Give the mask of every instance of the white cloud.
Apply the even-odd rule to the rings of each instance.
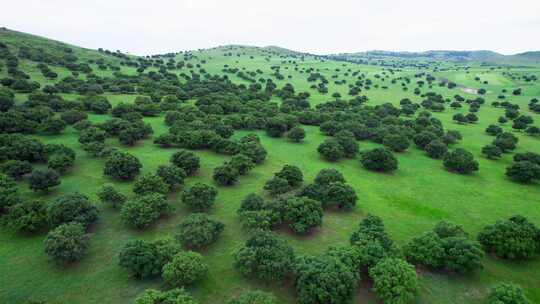
[[[490,0],[456,0],[452,1],[424,0],[337,0],[331,1],[281,0],[265,1],[229,0],[163,0],[145,1],[111,0],[20,0],[3,3],[0,15],[3,26],[44,36],[91,48],[103,47],[114,50],[118,49],[137,54],[145,54],[211,47],[224,44],[277,45],[297,50],[317,53],[350,52],[375,49],[419,51],[433,49],[448,49],[465,50],[488,49],[508,54],[530,50],[540,50],[540,0],[516,0],[512,1]]]

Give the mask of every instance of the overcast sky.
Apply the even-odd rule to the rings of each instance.
[[[0,11],[0,26],[44,36],[89,48],[104,48],[142,55],[211,47],[228,44],[240,44],[261,46],[274,45],[317,54],[374,50],[412,51],[437,50],[492,50],[507,54],[540,49],[540,0],[405,0],[336,0],[330,1],[304,0],[147,0],[5,0]]]

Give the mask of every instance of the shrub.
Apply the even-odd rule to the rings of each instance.
[[[340,182],[344,183],[346,182],[343,176],[338,170],[331,168],[327,169],[321,169],[315,178],[315,183],[319,185],[328,185],[331,183],[336,182]]]
[[[135,299],[135,304],[195,304],[199,303],[183,289],[176,288],[169,290],[165,291],[161,291],[153,289],[148,289],[140,295]]]
[[[149,173],[138,177],[134,183],[133,192],[138,195],[142,195],[146,194],[153,193],[167,194],[169,190],[169,185],[158,175]]]
[[[228,165],[237,170],[240,175],[244,175],[254,168],[254,164],[250,157],[245,156],[247,155],[240,154],[238,154],[233,156],[228,164]]]
[[[49,222],[52,226],[58,226],[62,224],[73,222],[79,223],[85,227],[87,227],[98,219],[98,209],[92,203],[86,195],[75,192],[76,193],[65,194],[50,202],[47,208],[47,214]]]
[[[14,205],[20,202],[20,198],[17,185],[13,179],[8,176],[4,174],[0,174],[0,213],[7,211],[9,207]]]
[[[203,258],[199,253],[188,251],[186,252],[180,252],[175,255],[170,262],[167,263],[163,268],[162,276],[165,282],[171,286],[177,286],[175,287],[191,285],[205,276],[208,271],[208,266],[203,262]]]
[[[69,223],[67,224],[63,224],[57,227],[53,230],[49,232],[44,241],[45,247],[45,253],[51,257],[56,263],[69,263],[77,261],[86,255],[87,250],[89,246],[89,238],[81,224],[77,223]]]
[[[497,146],[493,145],[487,145],[483,147],[481,151],[488,159],[495,159],[500,158],[502,154],[502,150]]]
[[[214,187],[201,183],[196,183],[191,187],[183,191],[181,195],[181,199],[183,203],[192,209],[199,212],[208,210],[214,203],[218,192]]]
[[[172,165],[168,166],[166,165],[162,165],[157,168],[156,174],[163,179],[164,182],[168,185],[170,190],[174,189],[176,186],[184,184],[184,181],[187,175],[183,169],[179,167]]]
[[[320,202],[307,198],[292,197],[287,199],[284,209],[284,219],[289,222],[289,226],[295,233],[307,233],[313,228],[322,225],[323,210]]]
[[[61,181],[60,180],[60,176],[55,170],[51,169],[46,169],[44,170],[35,170],[29,175],[28,180],[30,189],[37,191],[45,191],[45,192],[49,191],[49,188],[54,187],[60,185]]]
[[[182,222],[178,227],[178,233],[175,238],[185,247],[190,248],[201,248],[209,245],[215,241],[223,231],[224,225],[220,222],[211,219],[205,214],[199,213],[195,213],[190,215],[185,219]]]
[[[268,282],[282,281],[290,271],[293,264],[294,256],[293,249],[282,239],[270,232],[258,231],[246,241],[245,246],[239,249],[235,255],[235,260],[234,264],[241,274],[245,276],[255,277],[260,280]]]
[[[293,127],[287,134],[287,138],[288,138],[292,141],[297,143],[302,141],[305,138],[306,134],[304,129],[300,127]]]
[[[505,283],[501,283],[491,289],[488,298],[488,304],[531,304],[530,300],[526,297],[524,292],[522,288],[518,285]]]
[[[335,137],[337,141],[342,147],[344,152],[344,156],[350,158],[354,157],[357,153],[359,149],[359,147],[355,137],[353,133],[349,131],[345,130],[342,130],[335,134]]]
[[[137,174],[138,175],[142,165],[138,159],[134,156],[126,152],[117,151],[110,156],[105,163],[104,174],[113,178],[121,180],[133,180]]]
[[[449,237],[442,240],[446,256],[445,261],[445,266],[450,270],[460,273],[466,273],[482,268],[482,263],[481,263],[484,253],[479,243],[468,239],[466,237]]]
[[[225,186],[229,186],[234,184],[238,181],[239,175],[239,174],[238,170],[234,167],[228,164],[224,164],[226,165],[219,166],[214,169],[213,176],[214,181],[215,181],[220,185]]]
[[[442,141],[438,140],[434,140],[429,143],[429,144],[425,146],[425,151],[427,152],[428,156],[435,159],[439,159],[443,157],[447,152],[448,149],[446,145]]]
[[[111,185],[103,185],[98,192],[97,195],[101,202],[105,204],[110,205],[115,209],[122,205],[126,200],[127,198],[125,195],[119,192]]]
[[[6,218],[6,222],[9,227],[17,231],[22,232],[34,232],[39,230],[46,226],[47,222],[47,215],[46,208],[43,202],[32,200],[18,203],[10,207]]]
[[[418,264],[433,268],[439,268],[443,266],[445,257],[445,252],[441,238],[435,232],[427,232],[412,239],[403,249],[407,261],[413,264]]]
[[[351,186],[347,185],[342,182],[333,182],[326,187],[324,195],[322,199],[323,205],[325,207],[332,206],[336,206],[341,209],[348,210],[353,209],[356,204],[358,198],[355,190]]]
[[[373,281],[373,287],[378,296],[386,303],[392,304],[393,303],[407,303],[413,300],[418,289],[418,284],[416,272],[413,266],[400,259],[394,258],[388,258],[382,260],[369,270],[369,274]]]
[[[281,178],[285,179],[288,182],[289,186],[293,188],[299,186],[303,181],[303,175],[301,171],[297,166],[289,165],[284,165],[284,166],[281,171],[276,173],[275,176]]]
[[[393,171],[397,169],[398,165],[398,161],[390,151],[386,149],[382,148],[376,148],[362,153],[360,160],[362,164],[366,169],[374,171],[384,172]]]
[[[23,176],[31,172],[32,172],[32,167],[30,163],[26,161],[13,160],[9,160],[1,165],[0,167],[0,171],[9,176],[15,180],[21,180]]]
[[[500,257],[510,259],[529,259],[535,255],[540,247],[540,242],[538,238],[539,229],[533,224],[528,221],[525,217],[517,215],[503,221],[498,221],[493,225],[485,226],[478,236],[478,240],[483,246],[486,252],[493,253]]]
[[[161,240],[150,242],[139,240],[134,240],[126,243],[119,253],[119,265],[132,273],[136,278],[145,278],[160,275],[165,264],[171,261],[173,256],[182,250],[173,240]]]
[[[455,172],[462,174],[467,174],[472,172],[477,171],[479,166],[477,161],[474,160],[472,153],[460,148],[446,154],[443,159],[444,166],[449,170]]]
[[[406,136],[405,136],[401,134],[387,134],[383,139],[383,144],[391,150],[395,152],[402,152],[406,150],[410,145],[409,141]]]
[[[129,226],[139,229],[143,229],[148,227],[154,223],[158,218],[170,212],[172,208],[171,208],[162,194],[154,193],[150,193],[138,197],[123,204],[121,208],[120,216],[123,223]]]
[[[327,139],[322,143],[320,144],[317,150],[326,160],[332,161],[336,161],[344,157],[345,156],[345,152],[343,148],[338,142],[337,140],[333,139]]]
[[[278,304],[277,299],[270,293],[265,292],[258,290],[254,290],[252,291],[248,291],[243,293],[239,296],[232,299],[227,302],[227,304]]]
[[[506,175],[511,179],[518,182],[523,183],[529,183],[536,179],[540,179],[540,165],[534,163],[529,161],[519,161],[514,163],[506,169]]]
[[[173,164],[181,168],[185,171],[188,176],[190,176],[196,173],[200,166],[200,161],[198,157],[192,152],[185,150],[180,150],[172,155],[170,161]]]
[[[266,182],[264,186],[264,190],[268,190],[271,195],[277,195],[285,193],[291,190],[289,183],[286,179],[275,176],[271,179]]]

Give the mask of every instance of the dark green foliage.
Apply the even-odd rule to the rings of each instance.
[[[14,160],[10,160],[0,165],[0,171],[5,174],[9,176],[15,180],[21,180],[23,176],[31,172],[32,172],[32,167],[30,163],[26,161]]]
[[[491,124],[493,125],[489,125],[487,129],[486,127],[486,133],[490,134],[488,135],[496,136],[502,133],[503,131],[503,130],[500,126]]]
[[[183,169],[174,165],[162,165],[157,168],[156,174],[163,179],[164,182],[168,185],[170,190],[174,189],[176,186],[183,185],[185,179],[187,175]]]
[[[390,251],[394,247],[393,242],[388,235],[385,230],[384,225],[381,218],[372,214],[368,214],[366,218],[365,218],[360,222],[358,230],[354,232],[351,236],[350,241],[351,245],[361,247],[370,242],[376,242],[380,244],[385,251]]]
[[[229,164],[224,164],[226,165],[219,166],[214,169],[213,176],[214,181],[215,181],[220,185],[225,186],[229,186],[235,184],[238,180],[240,174],[239,173],[237,169]]]
[[[436,140],[431,141],[428,145],[425,146],[425,151],[427,152],[428,156],[432,158],[439,159],[443,157],[447,152],[448,148],[447,148],[446,144],[441,141],[436,139]]]
[[[188,176],[190,176],[196,173],[200,166],[200,161],[198,157],[192,152],[185,150],[181,150],[171,155],[170,162],[178,167],[183,169]]]
[[[191,187],[183,191],[181,198],[182,202],[193,210],[198,212],[203,211],[207,211],[214,203],[218,192],[214,187],[201,183],[196,183]]]
[[[350,186],[342,182],[333,182],[326,186],[324,190],[324,194],[322,198],[323,207],[336,206],[341,209],[346,210],[350,210],[354,208],[356,204],[358,198],[355,190]]]
[[[506,176],[515,181],[522,183],[529,183],[535,180],[540,179],[540,165],[529,161],[518,161],[509,166],[506,170]]]
[[[11,108],[14,105],[15,101],[15,95],[9,89],[5,88],[0,88],[0,110],[1,112],[5,112]]]
[[[270,232],[258,231],[246,241],[245,246],[239,249],[235,255],[235,260],[234,265],[244,276],[253,277],[268,283],[282,281],[291,271],[294,259],[293,249],[282,239]]]
[[[409,141],[406,136],[405,136],[401,134],[387,134],[383,139],[383,144],[391,150],[395,152],[402,152],[406,150],[410,145]]]
[[[298,295],[298,303],[305,304],[342,304],[349,303],[359,279],[358,272],[352,269],[339,258],[331,255],[327,255],[320,257],[302,257],[297,259],[295,266],[296,279],[295,284]]]
[[[143,293],[136,298],[134,303],[137,304],[199,304],[196,300],[183,289],[177,288],[165,291],[161,291],[153,289],[148,289]]]
[[[64,153],[60,153],[52,155],[49,159],[47,163],[48,167],[49,168],[61,174],[65,173],[73,166],[74,162],[74,157],[72,157]]]
[[[342,147],[344,152],[344,156],[346,157],[353,158],[357,153],[359,149],[359,147],[355,137],[353,133],[349,131],[343,130],[336,133],[335,137],[337,141]]]
[[[45,249],[45,253],[51,257],[57,263],[62,264],[74,262],[79,260],[86,255],[89,244],[89,239],[82,224],[76,223],[66,223],[68,224],[63,224],[50,231],[44,241]]]
[[[441,221],[436,224],[436,225],[433,230],[440,238],[457,237],[468,237],[468,233],[459,225],[449,222],[445,221]]]
[[[445,252],[441,238],[435,233],[430,231],[412,239],[403,249],[407,261],[413,264],[420,264],[432,268],[439,268],[443,265],[445,257]]]
[[[20,202],[20,198],[18,190],[17,185],[13,179],[8,176],[4,174],[0,174],[0,213],[7,212],[8,208]]]
[[[83,129],[80,134],[79,138],[79,142],[82,144],[86,144],[94,142],[104,142],[107,136],[106,132],[96,127],[90,126],[90,127]]]
[[[449,270],[461,273],[465,273],[474,271],[483,267],[481,262],[484,255],[484,253],[479,243],[462,236],[458,236],[454,237],[449,237],[442,240],[446,256],[445,261],[445,265]]]
[[[323,211],[321,203],[312,199],[299,197],[291,197],[286,200],[283,215],[283,217],[293,231],[301,234],[309,232],[313,228],[322,225]]]
[[[493,225],[486,226],[478,235],[478,240],[487,252],[492,253],[502,258],[519,260],[532,258],[538,251],[540,247],[540,240],[538,237],[540,233],[539,229],[533,224],[528,221],[525,217],[517,215],[506,220],[497,222]]]
[[[482,154],[484,154],[487,158],[492,159],[497,159],[501,157],[502,153],[502,151],[498,146],[494,145],[487,145],[482,148]]]
[[[315,183],[321,185],[328,185],[331,183],[336,182],[340,182],[344,183],[346,182],[342,174],[337,170],[332,168],[332,169],[321,169],[315,178]]]
[[[497,136],[493,142],[493,144],[499,147],[504,153],[511,151],[515,149],[519,140],[518,138],[511,133],[507,132],[503,132],[498,135]]]
[[[188,251],[186,252],[180,252],[175,255],[170,262],[167,263],[163,268],[162,276],[164,280],[168,285],[178,287],[190,285],[204,277],[208,271],[208,266],[203,261],[203,257],[199,253]]]
[[[301,171],[297,166],[289,165],[284,165],[280,172],[275,173],[275,176],[284,179],[288,182],[289,186],[293,188],[298,187],[303,181],[303,175]]]
[[[210,219],[206,214],[200,213],[195,213],[190,215],[179,224],[178,229],[178,233],[175,238],[185,247],[190,248],[202,248],[207,246],[214,242],[223,231],[225,226],[220,222]]]
[[[254,168],[254,163],[251,158],[245,155],[241,154],[238,154],[233,156],[228,164],[228,166],[230,166],[238,171],[238,174],[243,175],[247,174],[250,171]]]
[[[138,159],[134,156],[126,152],[118,151],[114,153],[106,160],[103,173],[115,179],[124,180],[133,180],[139,173],[142,165]]]
[[[227,302],[227,304],[278,304],[277,299],[270,293],[265,292],[258,290],[248,291],[243,293],[239,296],[232,299]]]
[[[297,143],[302,141],[305,138],[306,134],[304,129],[300,127],[293,127],[287,134],[287,138],[288,138],[292,141]]]
[[[413,140],[417,147],[421,149],[425,149],[425,148],[429,143],[438,138],[438,137],[435,133],[427,131],[422,131],[414,136]]]
[[[9,208],[8,213],[6,219],[7,226],[17,231],[22,232],[33,232],[37,231],[41,229],[47,225],[47,214],[45,205],[42,201],[31,200],[15,204]]]
[[[446,154],[443,159],[443,163],[447,170],[455,172],[462,174],[468,174],[474,171],[477,171],[479,166],[477,161],[473,157],[472,153],[460,148],[458,148],[453,151]]]
[[[115,209],[119,207],[126,201],[127,197],[123,194],[119,192],[111,185],[103,185],[98,192],[97,195],[101,202],[105,204],[110,205]]]
[[[252,159],[252,161],[256,164],[261,164],[265,159],[267,155],[267,152],[263,146],[257,141],[244,141],[246,142],[241,142],[240,147],[240,153],[247,156]]]
[[[364,167],[369,170],[381,172],[387,172],[396,170],[398,166],[398,162],[394,155],[388,150],[384,148],[376,148],[361,153],[360,161]]]
[[[490,291],[487,302],[489,304],[531,304],[530,300],[526,297],[524,291],[520,286],[513,284],[506,283],[502,283],[493,287]]]
[[[133,192],[138,195],[143,195],[151,193],[167,194],[169,190],[169,186],[160,176],[156,174],[149,173],[140,176],[136,178],[133,188]]]
[[[87,119],[88,115],[85,112],[77,110],[70,110],[66,111],[61,114],[61,118],[66,124],[71,125],[72,125],[80,121]]]
[[[56,226],[67,223],[74,222],[79,223],[84,226],[87,227],[98,219],[98,210],[92,203],[86,195],[76,192],[67,194],[58,197],[49,203],[47,210],[47,214],[49,222],[52,226]]]
[[[271,195],[277,195],[285,193],[291,190],[291,187],[286,179],[275,176],[274,177],[266,182],[264,186],[264,190],[268,190]]]
[[[128,201],[122,205],[121,210],[120,217],[123,223],[129,226],[139,229],[144,229],[152,225],[160,217],[170,212],[172,208],[171,208],[162,194],[154,193],[149,193]]]
[[[373,281],[373,288],[380,299],[389,304],[394,304],[409,303],[414,299],[419,287],[416,272],[413,266],[403,260],[395,258],[388,258],[382,260],[369,270],[369,274]]]
[[[146,278],[160,275],[165,264],[172,260],[172,257],[182,249],[172,240],[161,240],[150,242],[139,240],[134,240],[126,243],[120,251],[118,256],[119,260],[119,265],[132,273],[136,278]]]
[[[39,129],[40,133],[47,135],[57,135],[61,133],[65,128],[66,127],[66,123],[62,120],[57,118],[50,117],[40,123]]]
[[[336,139],[330,138],[332,139],[327,139],[322,143],[319,146],[317,150],[326,160],[332,161],[336,161],[344,157],[345,157],[345,151],[343,148]]]
[[[47,169],[43,170],[35,170],[31,172],[28,178],[29,186],[31,190],[38,191],[45,191],[45,192],[49,191],[49,188],[54,187],[60,185],[61,181],[60,180],[60,176],[55,170],[51,169]]]

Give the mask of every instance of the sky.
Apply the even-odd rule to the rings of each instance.
[[[320,54],[355,52],[373,50],[408,51],[443,50],[491,50],[506,54],[513,54],[526,51],[540,50],[540,0],[404,0],[335,0],[331,1],[305,0],[156,0],[149,1],[131,0],[6,0],[0,11],[0,26],[47,37],[87,48],[117,50],[138,55],[158,54],[233,44],[261,46],[275,45],[298,51]]]

